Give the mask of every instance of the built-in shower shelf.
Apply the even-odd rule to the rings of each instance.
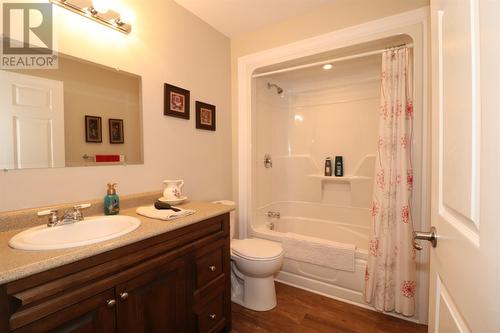
[[[319,174],[309,174],[311,175],[307,175],[307,177],[320,180],[323,182],[344,183],[351,183],[352,181],[361,180],[365,180],[367,181],[372,179],[372,178],[365,176],[351,176],[349,175],[340,177],[332,176],[326,176]]]

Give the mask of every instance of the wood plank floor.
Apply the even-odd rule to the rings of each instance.
[[[422,333],[427,332],[427,326],[420,325],[355,306],[283,284],[276,283],[278,305],[275,309],[265,312],[258,312],[246,309],[234,303],[232,304],[233,318],[233,328],[232,333],[262,333],[266,332],[307,333],[312,332],[345,333]]]

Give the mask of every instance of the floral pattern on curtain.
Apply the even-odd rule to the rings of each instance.
[[[405,47],[387,50],[382,54],[381,92],[378,149],[378,155],[376,159],[373,200],[371,211],[371,217],[368,264],[365,273],[365,300],[380,311],[394,311],[407,316],[414,316],[415,308],[416,276],[416,254],[413,247],[412,232],[413,232],[411,206],[411,198],[413,187],[412,152],[413,105],[412,66],[410,49]]]

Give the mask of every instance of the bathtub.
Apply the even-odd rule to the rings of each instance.
[[[260,238],[282,243],[286,232],[290,232],[337,242],[353,244],[356,246],[355,272],[343,271],[285,258],[283,266],[275,280],[361,306],[368,307],[363,299],[364,281],[364,273],[367,262],[368,228],[370,221],[370,213],[368,208],[343,207],[316,203],[298,202],[275,202],[258,209],[250,228],[251,237]],[[280,213],[280,218],[271,218],[266,215],[270,211]]]

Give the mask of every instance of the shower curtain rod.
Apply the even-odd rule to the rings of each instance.
[[[381,54],[387,50],[391,49],[391,47],[367,52],[352,55],[338,58],[335,58],[323,61],[302,65],[295,66],[282,69],[252,75],[253,78],[256,78],[264,76],[286,72],[297,70],[326,64],[330,64],[342,61],[360,58],[377,54]],[[400,48],[405,47],[412,48],[414,44],[405,44],[397,46],[392,48]]]

